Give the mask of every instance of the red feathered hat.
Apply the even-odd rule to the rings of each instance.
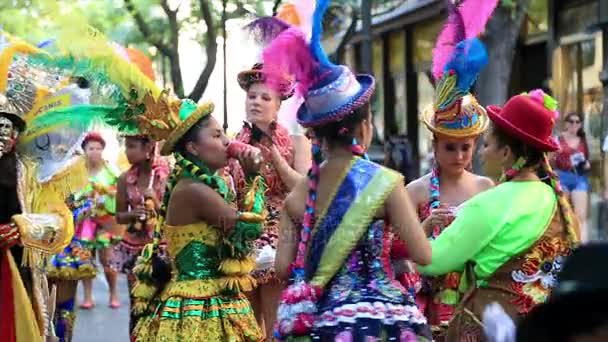
[[[558,103],[549,96],[537,90],[527,94],[517,95],[510,99],[503,107],[495,106],[487,106],[487,112],[491,121],[499,128],[506,133],[518,139],[522,142],[535,148],[543,152],[556,151],[560,147],[552,136],[552,130],[558,115],[556,109]]]
[[[95,132],[89,132],[85,137],[82,142],[81,146],[83,150],[89,142],[93,142],[92,141],[100,143],[102,146],[102,148],[105,148],[106,144],[105,140],[99,133]]]

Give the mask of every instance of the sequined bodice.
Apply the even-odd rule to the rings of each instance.
[[[173,276],[174,280],[179,281],[198,280],[214,278],[218,278],[218,269],[220,262],[217,246],[221,239],[219,231],[203,222],[184,226],[165,226],[164,234],[168,247],[168,253],[171,259],[174,273]]]
[[[320,302],[321,312],[344,302],[355,303],[362,301],[376,300],[384,302],[402,303],[406,290],[395,280],[389,254],[392,234],[385,226],[383,221],[377,221],[372,224],[355,249],[349,256],[341,269],[330,283]]]

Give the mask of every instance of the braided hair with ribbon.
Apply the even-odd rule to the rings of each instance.
[[[517,158],[513,165],[504,171],[499,181],[501,183],[510,181],[518,175],[524,168],[535,168],[541,179],[553,189],[557,197],[559,210],[568,233],[568,237],[570,244],[574,246],[577,240],[577,235],[574,224],[572,214],[572,209],[564,192],[563,191],[557,174],[550,165],[547,153],[536,150],[529,147],[503,132],[498,127],[493,127],[492,131],[499,146],[509,146]]]
[[[299,241],[297,247],[295,260],[291,266],[292,280],[292,285],[285,290],[282,297],[286,302],[296,302],[305,298],[314,302],[322,295],[322,289],[307,283],[305,271],[306,253],[316,222],[316,215],[315,210],[318,193],[318,186],[320,178],[320,167],[324,160],[322,146],[348,148],[354,156],[368,159],[365,149],[356,139],[355,132],[358,125],[364,120],[369,120],[370,104],[366,103],[340,122],[332,122],[325,125],[313,128],[312,151],[312,164],[308,174],[308,195],[306,201]],[[274,337],[280,340],[289,334],[304,335],[314,321],[314,313],[306,310],[293,311],[289,316],[278,315]],[[287,305],[282,302],[280,307]],[[283,312],[280,308],[279,312]]]

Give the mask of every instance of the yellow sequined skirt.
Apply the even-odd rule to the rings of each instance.
[[[202,298],[169,297],[160,304],[154,315],[140,319],[134,331],[135,340],[140,342],[149,341],[183,342],[190,341],[218,341],[241,342],[262,341],[263,337],[255,318],[249,302],[242,293],[231,295],[221,295]]]

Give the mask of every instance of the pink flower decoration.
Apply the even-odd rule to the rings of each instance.
[[[352,333],[353,332],[347,331],[345,331],[340,333],[335,337],[335,341],[338,342],[353,342],[354,340]]]
[[[418,339],[415,333],[412,331],[408,329],[403,331],[402,330],[400,337],[400,342],[413,342],[418,341]]]
[[[538,89],[534,90],[533,90],[528,93],[529,97],[530,97],[539,103],[544,105],[544,100],[545,94],[542,90]]]

